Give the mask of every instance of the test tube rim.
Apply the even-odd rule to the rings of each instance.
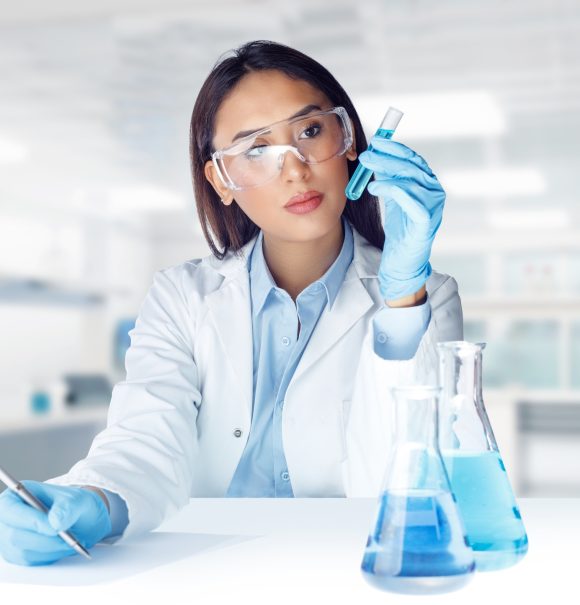
[[[380,127],[389,130],[395,131],[400,121],[404,114],[402,111],[395,107],[389,106],[384,116]],[[387,125],[387,119],[389,119],[389,123]]]

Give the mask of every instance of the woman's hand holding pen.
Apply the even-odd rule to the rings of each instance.
[[[109,513],[103,499],[94,491],[78,487],[56,485],[34,481],[22,481],[21,483],[50,509],[48,515],[28,505],[18,496],[8,489],[0,494],[0,553],[7,562],[22,565],[40,565],[53,563],[65,557],[76,554],[75,550],[63,541],[57,532],[70,529],[81,545],[88,549],[111,533],[111,523]]]
[[[370,141],[373,148],[360,154],[359,159],[362,165],[374,172],[375,180],[368,185],[368,192],[383,198],[385,205],[384,222],[385,240],[379,272],[380,290],[386,302],[396,302],[421,292],[431,272],[430,257],[433,240],[441,222],[446,195],[437,178],[423,158],[399,142],[375,136]]]

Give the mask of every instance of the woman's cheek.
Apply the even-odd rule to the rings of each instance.
[[[259,227],[263,228],[274,221],[279,220],[282,209],[277,209],[274,202],[270,199],[260,197],[259,199],[239,199],[237,202],[242,211]]]

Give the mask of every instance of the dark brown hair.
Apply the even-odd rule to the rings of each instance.
[[[213,254],[221,260],[229,250],[236,252],[258,232],[259,227],[247,217],[237,204],[224,205],[205,176],[204,165],[211,157],[216,115],[221,103],[226,96],[245,75],[253,71],[275,69],[294,79],[305,81],[324,93],[333,105],[345,108],[354,125],[357,155],[367,148],[367,141],[358,115],[347,93],[329,71],[318,62],[299,51],[287,46],[267,40],[259,40],[246,43],[233,51],[234,55],[220,60],[214,65],[201,88],[193,109],[190,127],[190,157],[194,191],[198,214],[204,234]],[[343,214],[357,231],[373,245],[382,250],[384,238],[378,200],[365,189],[359,200],[347,203]],[[353,174],[359,162],[347,160],[349,177]]]

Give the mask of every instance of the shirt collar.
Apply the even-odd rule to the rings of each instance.
[[[248,261],[252,302],[256,315],[260,312],[266,301],[271,291],[277,287],[265,260],[263,253],[263,232],[260,230]],[[337,296],[349,266],[353,258],[354,248],[352,228],[347,220],[342,216],[342,222],[344,230],[344,238],[341,250],[334,262],[324,275],[307,287],[309,288],[314,284],[321,284],[324,288],[328,304],[331,309]]]

